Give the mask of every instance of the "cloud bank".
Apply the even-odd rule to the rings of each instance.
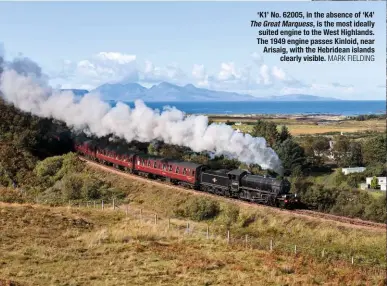
[[[242,93],[248,93],[258,97],[263,91],[272,95],[296,93],[319,95],[329,92],[334,95],[342,94],[346,95],[355,92],[354,87],[345,87],[335,83],[316,83],[308,84],[290,74],[284,69],[275,65],[271,66],[265,63],[263,57],[257,53],[252,53],[250,57],[250,64],[243,66],[239,66],[234,62],[220,62],[217,71],[210,73],[203,63],[193,63],[191,70],[185,71],[175,62],[165,66],[160,66],[149,60],[139,61],[136,55],[116,52],[101,52],[79,62],[64,61],[61,71],[51,75],[51,79],[62,84],[63,88],[80,88],[93,89],[104,83],[129,82],[136,82],[146,85],[153,85],[164,81],[179,85],[192,84],[199,87],[223,91],[232,91]]]

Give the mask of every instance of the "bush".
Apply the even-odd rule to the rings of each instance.
[[[8,203],[21,203],[25,202],[25,200],[22,194],[19,190],[12,189],[0,187],[0,201]]]
[[[35,170],[36,174],[40,177],[46,178],[47,177],[51,177],[55,175],[61,169],[63,161],[63,157],[61,156],[53,156],[55,157],[50,157],[40,162],[36,165]]]
[[[221,218],[222,221],[228,228],[234,223],[238,220],[239,214],[239,207],[238,207],[234,205],[228,205],[230,204],[226,205],[222,211]]]
[[[102,182],[97,179],[96,179],[89,176],[84,179],[82,188],[81,189],[81,194],[84,199],[96,199],[100,198],[101,194],[101,192],[100,190],[103,186],[103,182]]]
[[[213,200],[206,198],[199,197],[197,198],[193,198],[186,201],[183,205],[179,207],[174,211],[175,215],[192,219],[198,221],[207,220],[215,217],[219,214],[220,210],[219,203]]]
[[[69,153],[62,156],[56,156],[47,158],[37,164],[34,170],[35,174],[40,178],[40,184],[44,189],[51,186],[68,174],[77,173],[82,171],[84,166],[82,162],[78,158],[75,153]]]
[[[340,186],[343,182],[346,182],[346,177],[342,172],[342,168],[339,168],[336,172],[335,176],[334,177],[335,184],[336,186]]]
[[[81,176],[77,174],[72,174],[63,178],[63,180],[62,193],[65,200],[74,200],[81,199],[82,195],[81,190],[83,186],[83,180]]]

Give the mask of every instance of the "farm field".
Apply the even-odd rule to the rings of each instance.
[[[300,117],[291,116],[287,117],[265,117],[264,120],[273,122],[278,125],[278,129],[283,125],[287,126],[291,134],[295,136],[300,135],[306,135],[321,134],[335,132],[351,133],[371,131],[372,132],[385,132],[386,128],[386,120],[378,119],[371,119],[363,121],[349,120],[342,117],[333,116],[307,117]],[[238,129],[243,132],[251,132],[254,126],[245,123],[254,123],[258,118],[234,117],[215,117],[211,119],[216,122],[240,122],[242,125],[233,125],[233,128]]]
[[[185,221],[173,219],[171,229],[167,228],[167,220],[162,216],[156,225],[152,219],[144,219],[152,213],[143,212],[144,218],[140,220],[131,214],[126,217],[125,212],[119,210],[57,207],[53,208],[35,205],[0,204],[0,224],[2,231],[0,235],[0,279],[10,280],[21,285],[200,285],[360,285],[366,283],[373,285],[383,285],[384,273],[370,266],[358,266],[342,261],[333,261],[315,258],[309,255],[298,254],[290,255],[275,251],[248,249],[244,246],[224,243],[226,241],[184,234]],[[183,231],[179,230],[178,225],[183,225]],[[198,222],[194,227],[201,227]]]

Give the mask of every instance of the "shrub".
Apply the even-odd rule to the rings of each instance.
[[[81,176],[77,174],[72,174],[63,178],[63,182],[62,193],[65,200],[74,200],[81,199],[81,190],[83,186],[83,180]]]
[[[221,219],[227,227],[229,227],[238,220],[239,214],[239,207],[236,207],[238,206],[227,204],[222,211]]]
[[[81,189],[81,194],[84,199],[96,199],[100,198],[101,194],[101,192],[100,190],[103,186],[103,182],[102,182],[99,180],[89,176],[85,178],[84,177],[83,185]]]
[[[220,210],[219,203],[213,200],[206,198],[200,197],[196,198],[197,197],[187,200],[182,206],[177,208],[174,212],[177,216],[186,217],[198,221],[207,220],[215,217],[219,214]]]
[[[35,170],[36,174],[40,177],[51,177],[53,176],[61,169],[63,161],[63,157],[61,156],[53,156],[55,157],[50,157],[40,162],[36,165]]]
[[[22,193],[18,190],[0,187],[0,201],[10,203],[22,203],[26,200],[23,197]]]

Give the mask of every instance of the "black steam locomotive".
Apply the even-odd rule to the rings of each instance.
[[[207,192],[223,196],[232,197],[248,201],[260,203],[267,205],[282,207],[293,207],[298,203],[298,199],[296,195],[290,193],[290,184],[288,180],[284,179],[280,180],[266,176],[254,175],[245,170],[236,169],[231,171],[227,170],[205,170],[201,172],[200,185],[203,190]]]

